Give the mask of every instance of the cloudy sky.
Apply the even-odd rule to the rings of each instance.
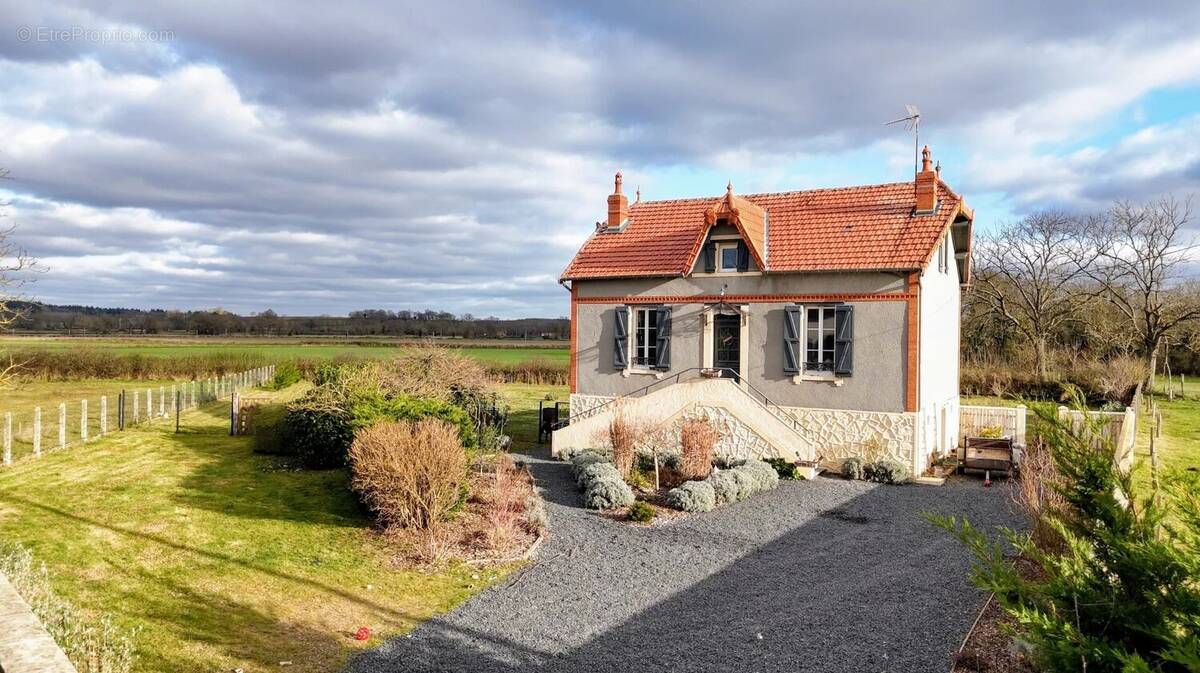
[[[43,302],[339,315],[356,308],[429,308],[502,316],[565,316],[568,296],[555,279],[604,210],[615,169],[648,199],[721,194],[728,178],[741,193],[912,179],[911,135],[881,124],[915,102],[923,112],[922,141],[930,143],[947,179],[975,208],[982,228],[1040,207],[1100,208],[1113,199],[1189,192],[1200,178],[1200,3],[1016,2],[796,3],[457,3],[276,3],[14,2],[0,1],[0,164],[12,173],[0,192],[19,239],[47,268],[31,290]]]

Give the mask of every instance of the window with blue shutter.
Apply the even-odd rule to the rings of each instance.
[[[786,306],[784,312],[784,372],[794,374],[799,373],[800,353],[800,306]]]
[[[667,307],[661,307],[656,310],[656,316],[655,320],[657,331],[656,335],[657,339],[654,368],[660,370],[668,370],[670,366],[671,315],[671,309]]]
[[[717,243],[709,241],[711,242],[706,243],[703,249],[704,263],[704,273],[714,273],[716,270],[716,259]]]
[[[835,310],[836,336],[835,340],[834,373],[840,376],[850,376],[853,368],[853,305],[838,305]]]
[[[628,325],[630,310],[626,307],[618,307],[614,311],[613,365],[615,369],[623,370],[627,368],[628,364],[629,325]]]

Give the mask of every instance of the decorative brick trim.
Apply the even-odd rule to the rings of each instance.
[[[907,412],[916,412],[918,407],[919,357],[919,273],[910,271],[907,278],[907,291],[906,296],[907,306],[906,329],[906,385],[905,408]]]
[[[568,377],[569,379],[569,393],[575,393],[577,388],[577,335],[578,325],[577,302],[577,288],[575,283],[572,283],[570,291],[571,298],[570,315],[570,356]]]
[[[678,304],[717,303],[723,301],[727,303],[771,303],[806,302],[810,303],[844,301],[851,302],[884,301],[915,301],[917,296],[912,290],[908,292],[849,294],[795,294],[773,295],[695,295],[681,296],[675,295],[611,296],[581,297],[574,300],[578,303],[585,304]]]

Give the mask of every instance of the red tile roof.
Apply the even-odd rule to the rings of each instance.
[[[767,214],[766,268],[770,272],[916,270],[924,268],[947,226],[962,212],[968,220],[973,216],[960,197],[938,180],[939,208],[932,214],[915,214],[915,194],[913,182],[738,196],[762,208]],[[684,275],[690,271],[708,232],[705,212],[725,201],[725,197],[641,202],[630,205],[628,224],[619,231],[598,231],[584,244],[562,275],[563,280],[577,279]]]

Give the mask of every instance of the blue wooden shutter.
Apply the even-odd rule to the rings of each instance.
[[[744,241],[738,241],[737,246],[737,271],[742,272],[747,271],[749,267],[749,260],[750,258],[748,246]]]
[[[657,308],[656,323],[657,332],[655,369],[666,370],[670,368],[671,319],[671,309],[667,307]]]
[[[615,369],[624,370],[628,367],[629,321],[629,307],[623,306],[615,309],[613,353],[613,365]]]
[[[704,265],[704,269],[705,273],[714,273],[716,270],[716,243],[709,241],[711,242],[706,243],[703,249]]]
[[[799,336],[800,314],[801,309],[797,306],[786,306],[784,312],[784,340],[783,344],[784,350],[784,372],[794,374],[799,373],[800,353],[800,340]]]
[[[834,373],[838,375],[847,376],[851,375],[853,367],[853,305],[838,305],[835,310],[835,358]]]

